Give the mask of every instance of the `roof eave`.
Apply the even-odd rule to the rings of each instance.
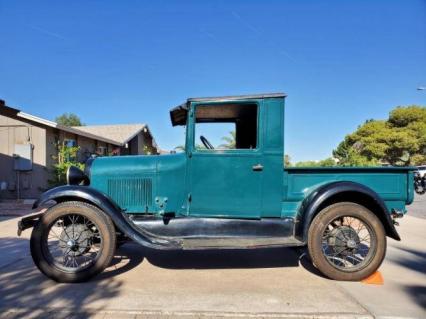
[[[35,122],[46,126],[57,129],[70,133],[97,140],[110,144],[118,146],[123,146],[123,144],[113,140],[89,133],[73,128],[66,126],[61,125],[55,122],[40,118],[36,116],[26,113],[20,111],[20,112],[17,113],[17,116],[24,119]]]

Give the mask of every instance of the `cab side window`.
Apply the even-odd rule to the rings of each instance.
[[[225,104],[203,105],[197,105],[195,111],[195,149],[202,150],[208,149],[221,150],[244,149],[257,149],[258,135],[257,131],[258,125],[257,121],[258,115],[258,108],[257,104],[250,103],[227,103]]]

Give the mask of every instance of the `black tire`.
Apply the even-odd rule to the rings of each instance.
[[[359,281],[373,274],[380,266],[386,254],[386,234],[382,223],[375,214],[365,207],[355,203],[349,202],[342,202],[328,206],[316,215],[310,226],[308,236],[308,250],[314,265],[326,276],[332,279],[342,281]],[[369,246],[365,258],[357,265],[346,267],[347,261],[338,263],[334,262],[336,254],[336,247],[347,247],[339,250],[347,253],[338,255],[344,259],[348,256],[347,249],[353,252],[359,249],[357,248],[350,249],[349,246],[337,246],[336,241],[351,236],[354,229],[350,225],[351,231],[345,223],[340,223],[340,227],[333,228],[333,223],[337,220],[344,221],[343,217],[349,220],[357,220],[359,229],[359,221],[363,223],[369,235]],[[342,237],[338,238],[334,237],[333,246],[335,255],[331,255],[327,253],[328,245],[331,235],[337,232],[341,232],[344,227],[347,237],[344,232]],[[358,260],[353,257],[352,260]],[[349,245],[347,240],[346,245]]]
[[[48,209],[42,216],[32,231],[30,244],[32,257],[35,264],[44,275],[58,282],[71,283],[84,282],[103,271],[111,262],[114,256],[116,244],[116,236],[114,224],[108,216],[95,206],[83,202],[73,201],[58,204]],[[57,221],[67,217],[77,215],[84,220],[88,220],[94,228],[101,239],[96,247],[100,248],[96,251],[96,257],[85,266],[80,269],[70,269],[66,267],[61,267],[55,260],[49,252],[48,237],[51,229]],[[61,245],[60,241],[65,241],[58,238],[58,243]]]

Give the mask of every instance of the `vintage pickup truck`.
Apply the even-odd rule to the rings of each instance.
[[[155,156],[101,157],[87,161],[84,172],[74,167],[70,168],[67,175],[68,185],[50,189],[33,205],[36,210],[50,203],[48,209],[20,220],[17,232],[33,227],[30,244],[33,261],[45,275],[59,282],[82,282],[103,271],[111,262],[117,246],[125,239],[132,240],[149,249],[173,250],[182,249],[245,249],[290,246],[307,246],[313,264],[325,275],[336,280],[360,280],[374,273],[383,261],[386,251],[386,237],[401,240],[395,228],[396,217],[402,217],[414,196],[413,169],[404,167],[346,168],[293,168],[283,166],[284,142],[284,109],[285,93],[207,98],[191,98],[170,111],[172,126],[184,126],[186,133],[185,152]],[[235,130],[235,142],[232,148],[216,147],[204,136],[199,136],[199,127],[207,123],[214,125],[231,124]],[[199,147],[197,135],[205,147]]]

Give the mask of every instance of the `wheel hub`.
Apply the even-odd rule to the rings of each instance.
[[[91,244],[92,232],[86,225],[82,224],[72,224],[63,229],[60,235],[61,243],[60,241],[60,246],[64,253],[72,254],[74,256],[79,256],[85,253],[90,248]]]
[[[332,247],[334,253],[341,254],[347,254],[355,252],[359,248],[360,241],[359,237],[357,233],[352,227],[348,226],[341,226],[336,228],[332,231],[330,235],[328,244]]]
[[[72,239],[68,240],[66,244],[67,244],[67,247],[73,251],[77,251],[79,247],[78,243],[74,240],[70,240]]]
[[[355,240],[351,239],[346,242],[347,247],[352,249],[357,247],[357,242],[356,244]]]

